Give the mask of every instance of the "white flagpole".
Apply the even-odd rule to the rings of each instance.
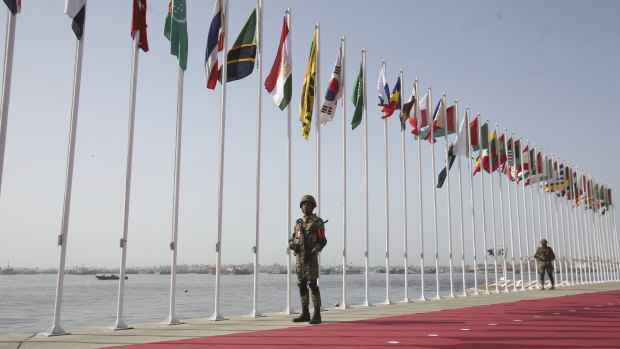
[[[578,272],[576,269],[576,262],[578,247],[578,243],[576,238],[576,234],[575,211],[573,206],[572,208],[570,202],[567,198],[566,206],[567,218],[567,223],[569,227],[570,240],[569,240],[571,248],[570,253],[570,259],[571,285],[579,284],[578,277],[579,277]],[[577,194],[575,190],[574,179],[574,170],[569,161],[568,165],[570,170],[569,173],[569,182],[572,204],[574,206],[575,199]],[[577,283],[574,282],[577,280]]]
[[[223,42],[222,64],[221,91],[220,120],[219,164],[218,175],[218,205],[217,228],[216,259],[215,302],[214,312],[208,320],[218,321],[227,319],[219,312],[220,293],[221,259],[222,225],[223,201],[224,159],[225,135],[226,88],[227,80],[227,64],[228,30],[228,0],[223,0],[224,3],[221,22],[224,35]]]
[[[505,234],[506,236],[505,227],[504,214],[502,178],[501,177],[502,173],[501,168],[502,167],[501,160],[501,152],[498,145],[498,168],[497,170],[498,178],[500,209],[500,216],[502,239],[502,261],[504,284],[504,292],[509,292],[507,271],[506,256],[508,250],[505,241]],[[504,136],[504,146],[507,151],[507,141]],[[506,135],[506,130],[504,127],[504,135]],[[510,195],[507,200],[510,202]],[[508,184],[508,191],[510,191],[510,188]],[[496,131],[497,129],[497,123],[496,125]],[[512,246],[510,248],[512,251]],[[508,181],[508,177],[506,180]]]
[[[480,115],[479,112],[477,116],[478,120],[479,150],[480,172],[481,196],[482,215],[483,237],[483,245],[484,265],[485,287],[485,294],[490,294],[489,287],[488,273],[487,254],[487,235],[486,214],[485,203],[483,166],[482,161],[482,151],[483,153],[482,144],[482,137],[481,128],[482,128]],[[488,129],[488,120],[486,121],[487,129],[487,136],[486,138],[487,146],[490,149]],[[492,186],[491,188],[491,195],[492,193]]]
[[[515,252],[514,225],[512,221],[512,208],[510,208],[512,204],[512,200],[510,192],[510,181],[507,175],[508,198],[508,212],[510,220],[510,243],[512,251],[510,254],[512,263],[512,281],[513,291],[518,291],[517,286],[517,281],[515,259]],[[519,243],[519,274],[521,277],[521,290],[523,290],[523,253],[521,247],[521,212],[519,206],[519,188],[515,178],[514,182],[515,192],[515,205],[517,209],[517,239]],[[519,140],[519,150],[515,146],[514,132],[511,132],[512,146],[512,161],[516,169],[517,167],[517,151],[521,152],[521,140]],[[519,174],[517,171],[517,178],[519,178]],[[521,155],[522,154],[518,154],[520,159]]]
[[[585,206],[586,189],[584,185],[584,174],[577,168],[576,168],[579,174],[578,177],[579,185],[581,185],[584,193],[584,202],[581,206],[581,194],[579,198],[580,204],[577,208],[578,233],[580,238],[580,244],[581,248],[580,255],[580,262],[582,278],[582,284],[589,284],[589,264],[587,258],[589,255],[588,249],[587,232],[584,226],[584,218],[582,213]]]
[[[565,279],[565,283],[567,286],[571,286],[572,274],[572,254],[571,250],[572,246],[572,240],[570,234],[571,228],[568,220],[568,213],[569,215],[568,207],[566,207],[566,216],[564,212],[564,207],[567,203],[567,199],[565,198],[559,198],[560,202],[561,213],[562,221],[562,232],[564,240],[563,249],[564,261]],[[564,177],[563,180],[566,186],[566,177],[570,171],[565,162],[564,165]],[[568,195],[568,189],[571,189],[570,184],[570,178],[569,176],[568,188],[565,189],[565,195]],[[568,269],[569,260],[570,260],[571,270]],[[572,284],[574,285],[574,281]]]
[[[608,217],[608,213],[607,196],[607,183],[603,182],[603,203],[605,206],[605,215],[602,215],[601,218],[602,222],[601,223],[605,232],[605,237],[607,241],[606,247],[606,251],[608,270],[608,276],[607,281],[614,281],[614,272],[613,253],[612,248],[613,244],[613,240],[611,235],[609,231]]]
[[[596,263],[597,279],[598,283],[603,282],[603,265],[601,251],[601,241],[597,226],[596,212],[593,210],[591,210],[591,225],[593,233],[595,237],[594,239],[595,249],[594,253],[596,257]],[[597,195],[596,190],[596,186],[597,185],[593,184],[593,189],[594,205],[598,204],[597,203],[596,196]],[[589,174],[590,178],[594,182],[591,174]]]
[[[523,167],[523,152],[521,153],[522,163],[522,171],[523,175],[522,182],[522,186],[524,218],[525,228],[526,250],[527,267],[528,279],[528,288],[526,289],[532,290],[531,268],[530,257],[529,222],[528,218],[527,205],[526,186],[525,171]],[[531,178],[533,172],[531,155],[529,140],[527,140],[527,144],[529,164],[529,178]],[[533,226],[534,220],[533,214],[531,218],[532,224],[532,233],[534,230]],[[520,143],[522,148],[522,140],[520,137]],[[531,206],[533,210],[533,201],[530,206]],[[523,274],[523,269],[521,269],[521,274]],[[525,286],[523,285],[523,290],[525,290]],[[536,165],[534,162],[534,168]]]
[[[559,269],[558,273],[560,281],[556,280],[556,285],[563,286],[563,272],[562,259],[564,258],[562,238],[560,230],[560,226],[558,208],[559,204],[558,199],[556,193],[556,182],[554,177],[553,186],[553,196],[551,196],[551,190],[549,194],[551,197],[551,205],[555,219],[555,226],[553,232],[553,237],[555,241],[556,249],[556,253],[560,256],[554,262]],[[559,158],[556,159],[554,165],[557,164],[558,167],[557,172],[558,179],[560,175],[560,170]],[[554,158],[552,153],[552,159]]]
[[[367,96],[366,63],[366,49],[362,48],[362,53],[363,89],[363,113],[364,135],[364,175],[365,197],[365,213],[364,217],[365,223],[365,302],[361,305],[369,307],[372,305],[369,299],[369,196],[368,173],[368,144],[367,119],[368,121],[367,108],[368,103]]]
[[[257,136],[256,140],[257,144],[256,156],[255,211],[255,244],[252,249],[254,261],[253,284],[254,282],[253,307],[251,313],[247,316],[254,318],[263,316],[258,309],[258,291],[259,247],[260,217],[259,213],[260,209],[260,175],[261,131],[262,97],[262,39],[262,29],[263,25],[262,20],[262,0],[258,0],[257,33],[257,51],[256,55],[257,83]]]
[[[616,267],[617,271],[616,276],[616,282],[620,277],[620,264],[619,266],[620,260],[619,261],[620,255],[620,248],[618,242],[618,227],[616,224],[616,204],[613,200],[612,205],[613,207],[611,211],[613,215],[613,227],[612,232],[614,235],[616,242]]]
[[[343,275],[342,279],[343,285],[343,298],[340,307],[343,310],[351,307],[347,305],[346,298],[346,284],[347,262],[346,258],[347,236],[347,203],[346,196],[347,192],[346,179],[346,107],[346,93],[345,84],[346,80],[345,69],[345,39],[344,35],[341,39],[341,80],[342,102],[342,137],[343,171],[343,249],[342,253],[343,261]]]
[[[431,141],[432,179],[433,203],[434,227],[434,240],[435,262],[436,288],[436,295],[433,299],[441,299],[440,294],[439,270],[438,253],[438,230],[437,215],[436,180],[435,161],[434,142],[435,144],[434,131],[434,115],[430,115],[430,122]],[[429,102],[431,99],[431,91],[429,85]]]
[[[519,253],[520,276],[521,286],[521,291],[525,291],[525,287],[523,277],[523,265],[522,242],[521,217],[519,203],[518,188],[518,184],[515,180],[515,203],[517,208],[516,212],[517,218],[517,225]],[[516,160],[518,155],[520,160],[521,168],[522,173],[523,171],[523,153],[522,151],[523,147],[522,138],[519,139],[519,146],[518,150],[514,145],[514,132],[512,133],[513,141],[513,160],[516,169],[518,169]],[[527,212],[525,212],[525,216],[526,232],[527,232]],[[514,272],[515,266],[513,261],[513,277],[516,283],[516,278]],[[525,191],[523,191],[523,196],[525,199]],[[517,180],[519,175],[517,171]],[[514,252],[513,255],[514,258]]]
[[[599,203],[598,194],[598,190],[596,194],[597,196],[597,204],[598,208],[595,216],[596,218],[597,229],[599,233],[600,239],[601,253],[602,263],[603,281],[605,282],[609,281],[609,277],[608,248],[607,250],[608,243],[607,239],[602,222],[602,215],[600,214],[601,210]],[[600,183],[599,179],[596,181]],[[603,184],[599,184],[599,187]]]
[[[417,140],[418,160],[418,174],[419,190],[418,188],[419,196],[419,219],[420,249],[420,283],[421,295],[418,300],[424,301],[428,299],[425,296],[424,275],[425,271],[424,256],[424,240],[423,217],[424,217],[423,210],[424,206],[423,201],[422,172],[421,155],[421,138],[419,135]],[[419,107],[418,79],[416,78],[414,85],[415,93],[415,98],[414,111],[417,122],[417,129],[420,130],[421,120],[421,114]],[[427,101],[426,114],[428,119],[430,114],[429,109],[430,102],[427,94]],[[430,94],[430,87],[429,92]]]
[[[558,211],[558,202],[556,193],[556,183],[555,172],[554,177],[552,181],[553,191],[553,197],[551,194],[551,189],[549,193],[550,197],[550,201],[552,212],[552,217],[555,217],[555,226],[553,230],[553,236],[554,242],[556,249],[556,253],[560,256],[554,261],[556,268],[559,267],[559,271],[555,271],[559,274],[560,283],[558,280],[555,280],[556,285],[563,286],[562,260],[564,256],[562,248],[561,234],[559,230],[560,228],[559,218]],[[556,163],[558,167],[557,170],[557,176],[560,177],[559,166],[559,159],[554,161],[554,171]],[[553,152],[552,154],[552,159],[554,159]]]
[[[614,226],[612,226],[612,219],[613,213],[609,213],[610,209],[613,212],[612,203],[609,197],[609,193],[611,192],[611,187],[608,183],[605,194],[605,199],[608,207],[606,212],[607,216],[606,218],[607,220],[608,231],[611,236],[611,246],[610,246],[612,253],[612,262],[615,270],[612,281],[618,281],[618,238],[614,231]],[[615,251],[613,250],[615,246]]]
[[[443,121],[445,126],[444,139],[446,151],[446,159],[445,163],[446,167],[447,204],[448,212],[448,238],[449,268],[450,288],[450,292],[449,297],[454,299],[454,295],[453,270],[453,260],[452,235],[451,212],[450,180],[449,171],[449,157],[448,155],[449,151],[448,136],[447,138],[448,129],[446,103],[445,93],[443,93],[442,100],[442,113]]]
[[[321,151],[320,127],[319,123],[320,103],[320,99],[316,97],[320,95],[320,25],[317,21],[315,25],[316,41],[316,57],[315,55],[316,65],[315,90],[316,127],[316,182],[317,190],[316,195],[317,209],[317,216],[321,217],[321,160],[320,155]],[[319,274],[319,279],[317,279],[317,284],[320,285],[320,252],[318,256]]]
[[[64,198],[63,215],[61,229],[61,233],[58,237],[58,243],[61,247],[61,253],[58,271],[57,286],[54,313],[54,317],[52,326],[42,334],[49,336],[70,334],[61,327],[60,323],[62,299],[64,283],[64,278],[70,211],[75,151],[75,147],[77,127],[81,79],[83,51],[86,25],[86,17],[84,21],[81,38],[76,41],[76,51],[74,71],[73,91],[71,113],[69,144],[66,174],[65,194]],[[83,10],[86,11],[86,3]]]
[[[600,238],[598,234],[596,223],[596,215],[593,208],[590,211],[590,227],[593,234],[593,253],[595,257],[596,277],[597,283],[601,283],[603,279],[602,278],[602,264],[600,250],[600,244],[601,246]],[[594,181],[591,174],[589,173],[590,180],[592,181],[592,194],[594,206],[595,208],[597,203],[596,198],[596,185],[593,183]]]
[[[564,210],[563,198],[560,196],[559,198],[556,193],[556,198],[558,205],[560,209],[560,219],[561,227],[558,233],[561,237],[563,241],[562,245],[562,258],[560,262],[561,264],[563,260],[564,278],[562,284],[565,285],[569,285],[569,278],[567,264],[568,251],[567,253],[568,245],[566,230],[568,229],[568,226],[565,227]],[[565,183],[567,168],[563,163],[563,172],[561,175],[562,177],[560,183],[564,182]],[[562,189],[560,184],[560,194]],[[558,157],[558,162],[560,161]]]
[[[466,287],[465,253],[464,242],[464,223],[463,200],[463,190],[461,170],[461,154],[458,154],[458,164],[459,186],[460,215],[461,245],[461,257],[462,279],[463,296],[467,296]],[[455,119],[455,128],[459,124],[458,107],[458,103],[455,99],[454,111]],[[468,130],[469,126],[468,119],[467,117],[468,113],[466,111],[466,115],[464,118],[465,126]],[[469,135],[467,135],[466,145],[469,147]],[[469,155],[469,148],[465,154]]]
[[[543,203],[544,225],[544,232],[545,230],[544,238],[548,240],[549,238],[548,225],[548,221],[547,196],[544,188],[547,187],[551,174],[549,170],[548,159],[548,151],[545,151],[543,166],[543,171],[546,175],[546,179],[544,176],[544,181],[539,185],[540,189],[538,192],[539,200],[542,195]],[[543,236],[542,235],[542,228],[539,235],[539,240],[542,240]],[[544,287],[544,284],[541,284],[540,287]]]
[[[405,130],[401,129],[402,158],[403,188],[403,223],[404,260],[404,299],[400,302],[405,303],[409,303],[410,301],[408,294],[408,243],[407,230],[408,226],[407,221],[407,217],[408,213],[407,208],[406,167],[405,138]],[[405,96],[404,92],[403,73],[402,69],[400,69],[401,93],[400,92],[401,98],[400,109],[402,113],[403,107],[403,100],[402,96]]]
[[[388,145],[387,122],[387,117],[384,120],[384,139],[385,161],[384,171],[385,175],[385,241],[386,245],[385,250],[386,265],[385,269],[386,279],[386,298],[383,304],[394,304],[390,301],[389,292],[389,276],[390,272],[389,265],[389,201],[388,178]],[[382,70],[385,71],[386,62],[383,59],[382,64]]]
[[[176,277],[176,272],[178,249],[178,226],[180,178],[182,132],[182,118],[183,96],[184,72],[179,66],[178,89],[177,112],[176,139],[175,154],[175,167],[173,203],[172,240],[170,247],[172,251],[171,283],[170,288],[170,313],[168,318],[163,324],[173,325],[183,323],[175,317]],[[121,282],[125,281],[121,278]]]
[[[512,268],[512,290],[517,293],[517,281],[515,259],[515,249],[514,226],[512,219],[512,198],[510,192],[510,178],[506,175],[506,185],[508,188],[508,215],[510,227],[510,247],[511,251],[510,253]],[[520,241],[521,231],[521,224],[520,222],[521,218],[519,212],[519,194],[516,182],[515,183],[515,196],[517,211],[517,237]],[[515,147],[514,132],[511,131],[512,161],[516,168],[517,163],[517,153]],[[523,275],[522,271],[523,269],[523,264],[521,264],[521,269],[519,270],[519,274]],[[521,243],[519,243],[519,256],[521,253]],[[523,280],[520,281],[523,288]],[[506,152],[508,151],[508,147],[506,147]],[[508,166],[507,162],[506,166]]]
[[[479,295],[477,276],[477,251],[476,234],[475,211],[473,181],[471,166],[472,154],[473,152],[471,143],[470,112],[469,107],[467,107],[465,116],[467,125],[467,143],[468,149],[467,153],[468,161],[467,160],[469,178],[470,192],[470,203],[472,214],[472,244],[474,283],[474,290],[473,295]],[[480,147],[481,139],[480,132],[478,130],[478,142]],[[479,128],[480,120],[478,117],[477,124]],[[460,158],[459,161],[459,173],[461,172],[460,165]],[[464,288],[464,295],[468,295],[467,294]]]
[[[495,289],[496,293],[499,293],[499,283],[497,269],[498,269],[497,262],[497,252],[496,225],[495,202],[494,196],[493,175],[493,158],[491,149],[491,139],[489,142],[489,173],[490,179],[492,214],[493,236],[493,253],[494,265],[495,285]],[[497,138],[497,125],[496,123],[495,131],[496,137],[493,141],[493,146],[495,149],[497,154],[499,155],[498,143]]]
[[[580,199],[580,195],[578,190],[577,190],[574,197],[575,201],[573,204],[572,212],[574,231],[574,235],[576,247],[575,262],[577,280],[577,284],[584,284],[584,271],[583,267],[584,263],[583,255],[583,247],[581,238],[583,237],[583,231],[582,233],[579,217],[580,210],[577,204]],[[577,176],[577,181],[579,181],[578,169],[575,167],[575,173]],[[575,181],[573,177],[573,190],[577,185],[577,188],[579,184],[575,185]]]
[[[541,193],[537,192],[537,212],[538,229],[536,229],[535,222],[536,223],[534,215],[535,215],[533,194],[534,192],[534,187],[535,183],[530,182],[530,197],[532,220],[532,242],[536,247],[536,230],[538,230],[539,234],[539,241],[542,230],[541,220],[540,199],[540,194]],[[542,176],[542,173],[538,173],[538,157],[539,151],[534,143],[535,154],[535,158],[536,176]],[[535,271],[535,277],[538,281],[538,263],[533,262]],[[540,289],[540,285],[537,280],[536,287]],[[530,257],[531,257],[528,253],[528,261]]]
[[[0,193],[1,195],[3,173],[4,159],[6,140],[8,116],[9,108],[12,71],[14,49],[15,35],[16,19],[17,15],[12,13],[7,7],[7,23],[4,64],[3,79],[0,124]]]
[[[288,246],[289,232],[292,227],[291,195],[291,116],[291,102],[289,101],[287,108],[287,202],[286,235],[286,242]],[[286,307],[283,313],[289,315],[294,313],[291,307],[291,251],[287,246],[286,250],[287,258],[287,277],[286,281],[287,287],[287,300]],[[287,8],[285,15],[286,16],[289,33],[290,36],[292,31],[291,24],[291,8]],[[289,54],[292,63],[292,50],[289,46]]]
[[[132,62],[130,88],[129,122],[126,169],[123,227],[122,239],[120,239],[121,257],[117,310],[117,319],[115,324],[111,329],[118,330],[131,328],[123,322],[124,287],[124,283],[126,260],[128,229],[130,194],[132,167],[133,145],[136,93],[137,75],[139,52],[139,43],[141,32],[140,30],[136,30],[133,43],[132,52]]]
[[[589,204],[588,187],[588,179],[586,174],[584,170],[582,170],[582,177],[585,182],[584,189],[585,194],[584,199],[584,204],[583,208],[580,212],[582,229],[583,230],[585,251],[584,259],[585,259],[587,268],[586,272],[588,285],[594,281],[593,276],[592,246],[591,236],[591,232],[588,226],[588,214],[587,208]]]

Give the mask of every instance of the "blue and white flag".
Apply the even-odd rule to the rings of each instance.
[[[390,96],[389,87],[387,83],[385,71],[385,65],[382,64],[382,67],[380,71],[377,88],[379,100],[380,100],[379,106],[385,106],[389,101]]]

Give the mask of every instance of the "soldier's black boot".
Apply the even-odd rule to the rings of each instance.
[[[321,322],[320,307],[315,307],[312,319],[308,322],[311,324],[320,324]]]
[[[298,317],[293,319],[293,322],[306,322],[310,321],[310,317],[309,308],[306,304],[306,306],[302,306],[302,313]]]

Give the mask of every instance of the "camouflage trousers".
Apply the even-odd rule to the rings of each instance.
[[[552,287],[554,284],[554,270],[553,263],[551,262],[539,262],[539,275],[542,285],[544,285],[545,272],[546,272],[550,280]]]
[[[296,272],[298,280],[298,285],[300,293],[301,303],[302,306],[308,306],[310,293],[308,287],[310,288],[312,295],[312,302],[314,307],[321,307],[321,300],[320,291],[317,282],[319,275],[318,255],[305,255],[305,262],[302,268],[301,256],[297,255],[296,262]]]

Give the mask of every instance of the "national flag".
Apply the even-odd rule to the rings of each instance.
[[[146,0],[133,0],[132,20],[131,29],[131,33],[132,39],[135,39],[135,32],[139,31],[140,33],[138,45],[145,53],[149,50],[147,37],[146,10],[147,5]]]
[[[480,134],[478,131],[478,116],[470,125],[471,142],[472,148],[475,152],[481,149],[489,149],[489,135],[488,130],[489,128],[488,123],[484,123],[484,124],[480,126]]]
[[[484,149],[478,157],[476,167],[472,175],[475,175],[482,168],[489,173],[495,171],[499,168],[500,163],[497,155],[498,151],[498,143],[496,131],[494,130],[491,135],[489,142],[489,149]]]
[[[400,114],[401,127],[401,131],[405,131],[405,127],[407,119],[411,117],[412,108],[415,116],[415,109],[416,97],[416,93],[415,89],[416,87],[414,84],[414,90],[412,90],[411,96],[407,102],[403,104],[403,107]]]
[[[430,141],[432,137],[434,139],[445,136],[447,134],[452,134],[456,132],[456,129],[454,113],[454,106],[450,106],[441,113],[436,114],[433,123],[433,135],[431,138],[430,132],[427,132],[425,136],[426,140]]]
[[[286,15],[284,18],[282,31],[279,48],[273,65],[270,73],[265,82],[265,87],[272,96],[276,104],[282,110],[284,110],[290,101],[292,93],[292,73],[291,44],[289,30],[286,18]]]
[[[400,77],[399,77],[390,95],[389,100],[387,104],[381,104],[382,108],[382,112],[384,112],[384,116],[382,116],[382,120],[392,115],[395,110],[401,110],[401,96],[400,98],[401,82]]]
[[[336,109],[338,99],[342,98],[341,83],[342,60],[341,57],[342,47],[339,47],[337,56],[333,71],[326,93],[325,97],[320,110],[319,119],[319,125],[322,126],[333,119]]]
[[[427,115],[428,113],[427,108],[428,92],[418,102],[418,107],[420,118],[418,121],[418,115],[414,112],[414,117],[409,120],[411,125],[413,129],[411,133],[417,136],[419,136],[422,128],[428,127],[429,123]]]
[[[5,3],[12,14],[16,14],[21,12],[21,0],[4,0]]]
[[[224,34],[222,28],[222,0],[215,0],[215,4],[208,34],[205,58],[205,76],[207,83],[207,88],[214,89],[219,77],[218,54],[223,48]]]
[[[180,67],[184,70],[186,70],[187,64],[188,46],[187,23],[186,3],[185,0],[171,0],[169,6],[164,28],[164,35],[171,43],[170,53],[177,57]]]
[[[66,0],[64,13],[68,15],[72,20],[72,29],[76,36],[79,41],[83,34],[84,29],[85,15],[85,10],[86,0]]]
[[[414,126],[414,131],[411,132],[414,133],[416,140],[419,137],[426,139],[429,132],[428,132],[430,128],[430,123],[427,121],[426,125],[418,127]],[[441,98],[440,100],[435,107],[433,114],[433,118],[437,118],[439,111],[440,113],[440,106],[442,102]],[[426,108],[426,103],[424,105]]]
[[[467,127],[466,120],[464,117],[460,124],[458,136],[450,146],[448,150],[448,170],[444,167],[440,173],[438,177],[437,188],[441,188],[447,176],[447,173],[451,168],[455,160],[457,155],[467,155],[468,153]]]
[[[255,7],[245,24],[233,45],[227,54],[227,82],[239,80],[250,75],[253,71],[257,49],[257,18],[258,6]],[[218,73],[218,79],[221,83],[222,73],[222,67]]]
[[[302,90],[302,94],[300,102],[300,120],[303,126],[302,131],[303,137],[307,140],[309,139],[314,101],[315,86],[316,66],[316,32],[314,33],[311,46]]]
[[[361,123],[363,115],[364,99],[364,78],[363,63],[360,63],[360,69],[352,90],[352,101],[355,107],[354,113],[351,124],[353,130]]]
[[[379,101],[380,101],[378,105],[382,107],[385,107],[389,101],[390,95],[389,91],[389,87],[387,83],[385,72],[385,66],[386,65],[382,64],[378,80],[377,89]]]

